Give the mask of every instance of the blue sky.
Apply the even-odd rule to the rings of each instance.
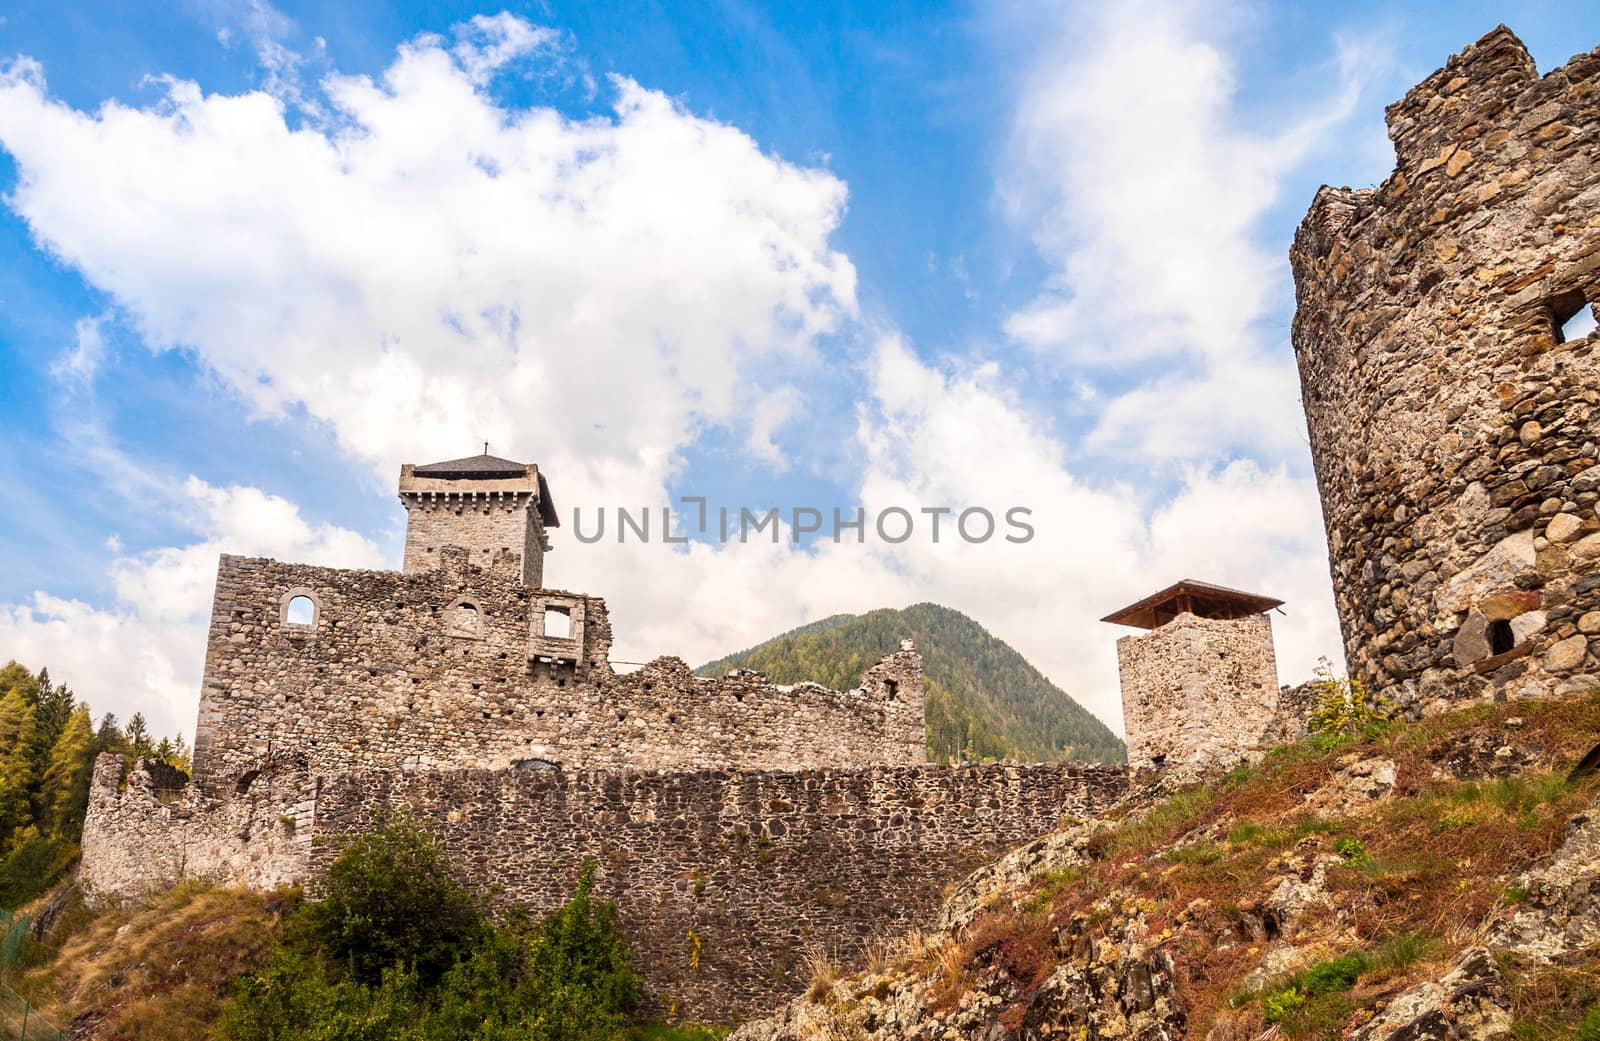
[[[1184,574],[1281,595],[1280,678],[1293,683],[1339,647],[1288,336],[1293,298],[1284,254],[1319,183],[1376,184],[1391,168],[1382,107],[1500,21],[1520,33],[1543,71],[1600,42],[1600,14],[1584,3],[1267,5],[753,4],[298,5],[215,1],[168,6],[21,3],[0,19],[0,475],[13,497],[0,522],[0,655],[51,666],[100,707],[191,727],[216,553],[241,552],[356,566],[396,566],[403,516],[392,496],[399,463],[464,455],[480,442],[545,466],[562,509],[661,505],[688,494],[735,506],[1030,507],[1038,534],[1026,546],[966,543],[584,546],[558,533],[548,581],[610,598],[622,659],[674,652],[697,662],[832,612],[934,599],[973,614],[1116,727],[1115,632],[1093,619]]]

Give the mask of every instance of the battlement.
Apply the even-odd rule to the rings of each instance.
[[[1600,434],[1600,337],[1581,335],[1575,323],[1600,295],[1600,48],[1540,77],[1523,44],[1503,25],[1460,53],[1387,110],[1398,165],[1378,189],[1321,188],[1290,250],[1298,297],[1293,336],[1327,531],[1331,572],[1351,673],[1417,712],[1441,708],[1450,698],[1540,696],[1594,682],[1600,610],[1597,438]]]

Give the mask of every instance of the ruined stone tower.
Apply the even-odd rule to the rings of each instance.
[[[1270,617],[1266,613],[1283,601],[1187,579],[1105,617],[1102,621],[1150,630],[1147,634],[1124,636],[1117,643],[1129,768],[1135,772],[1159,769],[1189,776],[1210,767],[1234,763],[1275,734],[1278,686]]]
[[[1459,698],[1536,696],[1593,683],[1600,622],[1599,465],[1600,337],[1578,335],[1579,321],[1600,296],[1600,49],[1540,77],[1523,43],[1502,26],[1456,56],[1386,112],[1398,166],[1378,189],[1321,188],[1296,236],[1291,255],[1298,301],[1293,336],[1328,536],[1332,575],[1350,672],[1417,712],[1438,709]]]
[[[445,546],[461,547],[469,551],[469,562],[478,566],[516,568],[526,586],[539,587],[543,584],[543,555],[549,548],[545,529],[559,524],[547,483],[536,465],[513,462],[485,454],[419,466],[411,464],[402,465],[398,492],[408,514],[403,563],[403,572],[414,573],[439,568]]]

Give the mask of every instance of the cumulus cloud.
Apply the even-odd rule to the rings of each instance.
[[[52,99],[38,64],[18,59],[0,78],[0,141],[16,160],[19,181],[8,201],[46,247],[110,295],[153,348],[188,350],[264,414],[299,406],[331,426],[343,448],[387,479],[399,460],[424,459],[483,441],[518,446],[564,476],[569,500],[656,494],[669,474],[674,450],[705,424],[750,428],[752,403],[785,382],[774,370],[802,362],[856,310],[854,269],[827,241],[842,215],[846,189],[833,175],[769,156],[738,129],[692,115],[671,99],[620,76],[611,80],[613,116],[574,121],[549,108],[506,109],[491,99],[484,82],[494,71],[535,56],[550,39],[548,31],[506,15],[468,22],[454,44],[429,35],[406,44],[380,78],[328,76],[321,88],[330,119],[293,126],[281,99],[263,91],[233,96],[206,94],[193,82],[169,80],[161,101],[141,108],[112,101],[90,113]]]
[[[1279,199],[1287,175],[1352,112],[1375,59],[1363,48],[1342,42],[1328,62],[1331,91],[1269,121],[1240,116],[1236,63],[1222,40],[1239,28],[1240,12],[1224,0],[1197,4],[1136,0],[1116,5],[1079,5],[1055,14],[1022,78],[1003,193],[1013,218],[1027,227],[1052,273],[1038,295],[1005,322],[1009,335],[1066,368],[1103,370],[1122,396],[1102,413],[1092,447],[1159,459],[1223,453],[1242,447],[1279,456],[1293,452],[1300,421],[1293,364],[1282,331],[1261,324],[1291,301],[1283,245],[1262,235],[1260,222]],[[1244,387],[1271,393],[1250,396],[1251,409],[1228,408]],[[1176,438],[1167,416],[1188,421]]]
[[[348,567],[377,567],[385,563],[376,547],[362,535],[336,526],[306,522],[294,504],[251,487],[216,488],[192,476],[185,483],[181,493],[196,526],[194,543],[114,559],[108,571],[116,602],[106,608],[37,591],[29,603],[0,606],[0,645],[8,656],[35,665],[48,663],[54,678],[73,687],[99,712],[114,712],[123,720],[140,711],[158,732],[192,734],[213,587],[220,553],[233,553]]]
[[[933,599],[973,614],[1114,726],[1120,718],[1109,610],[1187,574],[1282,596],[1295,612],[1279,623],[1280,669],[1290,681],[1336,645],[1314,487],[1278,454],[1236,462],[1217,442],[1260,442],[1260,416],[1293,410],[1292,374],[1253,330],[1278,275],[1254,225],[1281,171],[1272,146],[1234,129],[1227,56],[1173,9],[1146,4],[1148,42],[1119,20],[1096,50],[1044,46],[1018,98],[1016,213],[1031,213],[1056,276],[1008,326],[1101,413],[1097,431],[1073,444],[1021,394],[1032,373],[952,360],[930,363],[893,335],[874,339],[858,318],[853,265],[829,243],[844,213],[846,187],[829,172],[772,157],[746,135],[621,76],[609,80],[611,115],[575,121],[550,108],[507,109],[487,89],[497,72],[560,60],[550,32],[505,14],[408,42],[378,78],[327,76],[317,90],[318,119],[293,120],[284,91],[221,96],[173,79],[157,104],[76,110],[51,97],[39,66],[19,59],[0,78],[0,139],[19,169],[10,203],[43,245],[107,295],[151,348],[186,351],[259,414],[310,416],[383,486],[400,463],[465,453],[484,440],[542,464],[563,507],[664,504],[675,470],[706,427],[727,427],[751,458],[780,470],[789,464],[781,431],[806,415],[823,358],[860,364],[855,486],[864,507],[1028,507],[1036,535],[1027,545],[918,537],[904,544],[580,545],[561,527],[545,574],[552,584],[609,596],[621,660],[673,653],[697,663],[822,615]],[[227,551],[333,564],[382,565],[372,544],[353,531],[307,523],[287,500],[191,479],[177,501],[205,518],[193,543],[114,561],[110,608],[38,595],[0,611],[0,641],[81,686],[117,692],[107,707],[190,725],[216,554]],[[1174,63],[1172,78],[1129,100],[1137,119],[1103,117],[1085,101],[1141,55]],[[1172,359],[1165,379],[1097,386],[1107,366],[1138,355]],[[1177,475],[1174,492],[1142,472],[1098,465],[1132,441]],[[1151,212],[1118,210],[1153,198]]]

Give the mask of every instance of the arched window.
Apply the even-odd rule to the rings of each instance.
[[[310,596],[299,594],[289,598],[284,608],[283,620],[285,624],[293,625],[310,626],[314,625],[316,620],[316,603]]]
[[[480,605],[472,599],[464,597],[453,604],[446,612],[445,619],[446,630],[450,635],[464,637],[478,637],[481,633],[481,619],[482,613]]]
[[[1505,620],[1498,620],[1490,623],[1488,633],[1491,655],[1498,655],[1514,649],[1516,641],[1510,622]]]

